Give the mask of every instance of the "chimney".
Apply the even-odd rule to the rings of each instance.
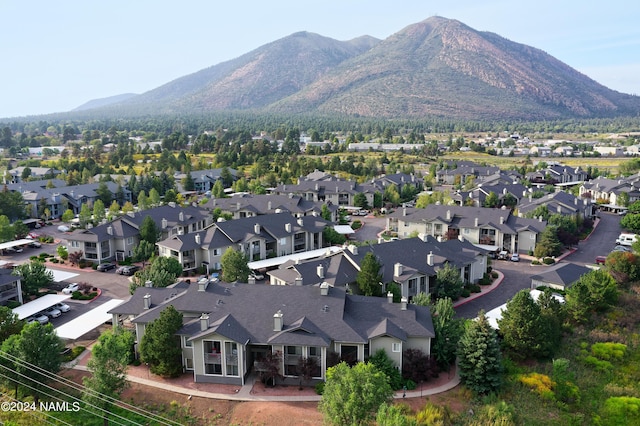
[[[317,274],[319,278],[324,279],[324,269],[323,265],[318,265],[317,268]]]
[[[238,201],[236,204],[236,209],[239,210],[240,210],[241,206],[241,203]]]
[[[393,293],[389,291],[388,293],[387,291],[387,300],[389,304],[392,304],[393,302]]]
[[[113,235],[113,228],[112,226],[108,226],[107,229],[107,234],[109,235]]]
[[[153,287],[153,282],[149,280],[150,281],[146,281],[145,283],[145,287]]]
[[[394,276],[396,276],[397,277],[402,275],[403,271],[403,266],[400,262],[394,264]]]
[[[207,288],[209,283],[209,279],[206,277],[202,277],[198,282],[198,290],[199,292],[203,292],[206,291]]]
[[[161,222],[162,229],[163,229],[167,228],[168,224],[168,223],[167,219],[163,218]]]
[[[148,292],[144,297],[143,299],[144,305],[144,309],[146,310],[150,309],[151,305],[151,296]]]
[[[303,284],[303,278],[301,277],[296,277],[294,282],[295,286],[302,286]]]
[[[476,217],[474,221],[474,226],[477,227],[478,227],[479,223],[479,219]]]
[[[195,237],[195,243],[199,245],[201,244],[201,238],[200,234],[196,234]]]
[[[429,266],[433,266],[434,264],[434,257],[432,252],[431,250],[427,256],[427,263]]]
[[[291,233],[292,231],[292,227],[291,223],[286,223],[285,226],[285,230],[287,233]]]
[[[320,286],[320,292],[321,296],[327,296],[328,294],[329,289],[329,285],[327,282],[323,282]]]
[[[574,203],[577,207],[578,203],[578,198],[574,198]]]
[[[349,245],[348,248],[350,252],[354,255],[358,255],[358,247],[355,245]]]
[[[180,222],[184,221],[184,214],[181,210],[181,212],[179,212],[179,221],[182,221]]]
[[[557,213],[560,214],[561,214],[562,210],[561,206],[559,204],[556,209]]]
[[[267,208],[267,210],[271,210],[272,208],[272,202],[270,201],[268,201]]]
[[[402,297],[401,300],[401,310],[406,311],[407,309],[408,299],[406,297]]]
[[[503,195],[506,195],[507,193],[507,189],[505,188],[507,187],[503,188]]]
[[[209,327],[209,315],[203,313],[200,318],[200,331],[206,331]]]
[[[543,217],[541,216],[539,216],[539,222],[543,222]]]
[[[258,235],[259,234],[261,233],[261,228],[260,224],[254,224],[254,234]]]
[[[319,185],[317,182],[315,185],[315,191],[319,191]]]
[[[406,216],[407,210],[407,208],[405,207],[403,207],[402,214],[404,216]]]
[[[465,240],[463,236],[462,235],[458,235],[458,240],[462,242],[466,241]]]
[[[504,218],[505,220],[504,216],[500,216],[500,224],[503,225],[504,223]]]
[[[273,331],[278,331],[276,332],[282,331],[283,325],[283,313],[279,309],[273,316],[274,323],[274,327]]]
[[[305,226],[304,225],[304,223],[303,218],[298,218],[297,220],[297,224],[301,227]]]
[[[446,214],[446,218],[448,221],[451,220],[451,211],[449,210],[447,210]]]

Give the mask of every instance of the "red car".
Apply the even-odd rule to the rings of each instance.
[[[596,265],[597,264],[604,265],[606,261],[606,257],[604,256],[597,256],[595,260]]]

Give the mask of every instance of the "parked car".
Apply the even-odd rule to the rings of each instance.
[[[509,258],[508,256],[508,252],[503,250],[499,252],[497,258],[500,260],[505,260]]]
[[[254,278],[255,278],[256,281],[260,281],[265,279],[265,276],[261,273],[257,271],[252,271],[250,276]]]
[[[41,313],[51,318],[56,318],[60,316],[61,315],[61,311],[56,308],[54,306],[50,307]]]
[[[65,225],[61,225],[57,228],[59,232],[69,232],[71,228]]]
[[[104,262],[106,263],[102,263],[97,266],[96,270],[101,272],[105,272],[109,270],[117,268],[115,267],[117,266],[113,263],[109,262]]]
[[[606,261],[606,256],[597,256],[595,259],[595,263],[598,264],[604,265]]]
[[[72,283],[70,284],[62,290],[62,293],[65,294],[70,294],[74,292],[79,290],[79,284],[77,283]]]
[[[518,253],[513,253],[511,256],[510,260],[513,262],[519,262],[520,258]]]
[[[623,252],[631,252],[631,248],[627,246],[622,245],[618,245],[613,248],[612,252],[620,251]]]
[[[66,304],[61,302],[54,305],[54,307],[63,313],[69,312],[70,310],[70,306]]]
[[[121,275],[130,276],[140,269],[140,267],[136,265],[126,265],[120,267],[116,269],[116,273]]]
[[[38,241],[31,241],[33,242],[29,243],[29,247],[34,248],[41,248],[42,246],[42,244]]]
[[[36,322],[36,321],[43,325],[48,323],[49,321],[49,317],[40,313],[39,313],[27,318],[26,322],[29,323]]]

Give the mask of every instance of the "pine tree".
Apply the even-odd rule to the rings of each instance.
[[[484,311],[481,311],[476,321],[469,321],[459,342],[458,351],[458,359],[459,373],[462,383],[478,394],[485,394],[496,392],[500,387],[502,380],[502,359],[496,331],[490,325]]]
[[[366,296],[379,296],[381,292],[381,288],[380,284],[382,280],[382,276],[380,273],[381,266],[373,253],[369,252],[363,257],[360,270],[358,273],[356,280],[361,293]]]

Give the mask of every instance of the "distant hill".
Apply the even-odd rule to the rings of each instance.
[[[382,41],[366,36],[349,41],[338,41],[312,33],[300,32],[265,45],[237,58],[177,79],[148,92],[99,109],[120,114],[184,113],[226,111],[274,112],[289,114],[320,114],[389,118],[445,117],[458,119],[485,120],[517,119],[532,120],[637,115],[640,111],[640,97],[620,93],[607,88],[538,49],[510,41],[493,33],[477,31],[458,21],[439,17],[432,17],[405,28]]]
[[[108,97],[104,98],[91,100],[79,106],[71,111],[83,111],[102,107],[121,102],[139,95],[132,93],[125,93],[127,94],[122,94]]]

